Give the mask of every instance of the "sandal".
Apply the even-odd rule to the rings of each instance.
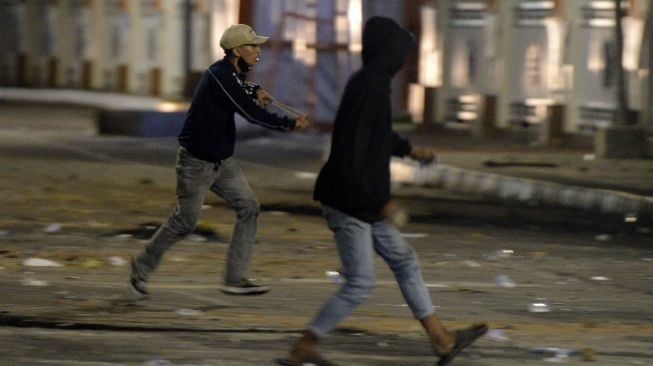
[[[485,324],[477,324],[465,329],[455,331],[456,337],[456,341],[452,350],[448,353],[440,357],[437,366],[443,366],[447,365],[464,349],[473,343],[479,338],[485,334],[488,330],[488,326]]]
[[[339,365],[325,359],[318,354],[312,351],[305,360],[301,361],[294,361],[284,358],[278,358],[275,360],[277,364],[285,366],[337,366]]]

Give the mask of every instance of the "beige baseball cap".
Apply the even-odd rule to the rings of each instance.
[[[220,41],[220,46],[224,49],[230,49],[247,44],[261,44],[267,41],[268,37],[257,36],[253,29],[249,26],[244,24],[238,24],[228,27],[224,32]]]

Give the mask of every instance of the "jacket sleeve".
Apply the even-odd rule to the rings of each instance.
[[[259,88],[260,90],[260,85],[257,84],[252,82],[246,81],[245,80],[243,87],[245,91],[252,99],[257,100],[257,98],[256,93]]]
[[[272,113],[259,106],[255,101],[238,82],[233,75],[213,72],[209,68],[206,72],[210,73],[210,78],[214,82],[216,93],[221,94],[226,98],[227,103],[231,103],[237,113],[244,117],[247,121],[270,129],[282,131],[292,130],[295,126],[295,120]]]
[[[392,155],[396,156],[403,157],[410,154],[412,147],[408,140],[401,137],[394,131],[392,131],[392,140],[393,144],[392,149]]]

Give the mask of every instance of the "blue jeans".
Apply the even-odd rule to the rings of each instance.
[[[329,299],[309,325],[308,329],[318,337],[325,337],[360,304],[368,298],[375,281],[373,251],[380,255],[389,266],[393,273],[405,299],[416,319],[422,319],[434,313],[432,301],[422,277],[416,253],[405,241],[394,225],[386,221],[378,221],[371,224],[360,220],[327,206],[323,206],[323,213],[330,229],[333,233],[342,265],[341,272],[346,281],[342,287]]]
[[[257,225],[260,206],[242,171],[233,158],[228,158],[217,163],[212,163],[195,158],[184,149],[180,147],[176,163],[177,185],[176,191],[177,205],[167,222],[159,228],[146,248],[136,258],[134,265],[137,276],[146,281],[151,273],[157,268],[165,252],[174,244],[189,234],[195,227],[206,195],[209,190],[223,198],[236,213],[236,221],[229,249],[224,280],[228,283],[236,283],[241,279],[246,277],[257,230]]]

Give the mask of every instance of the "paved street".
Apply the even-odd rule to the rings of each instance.
[[[144,246],[147,237],[167,216],[174,206],[174,162],[176,146],[175,139],[97,136],[88,109],[2,106],[0,121],[0,264],[0,335],[1,365],[272,365],[274,357],[282,357],[314,313],[338,285],[324,273],[338,270],[338,260],[331,236],[310,193],[328,138],[319,134],[264,135],[241,143],[236,154],[262,205],[259,234],[250,274],[274,286],[271,293],[258,297],[227,297],[218,291],[234,215],[219,198],[208,197],[197,232],[172,248],[151,283],[152,298],[136,303],[126,299],[127,260]],[[529,203],[516,203],[434,187],[399,184],[393,189],[400,205],[410,211],[411,221],[401,230],[419,254],[424,276],[438,312],[448,326],[456,329],[477,321],[488,321],[492,330],[452,363],[459,366],[544,365],[551,363],[606,365],[653,365],[653,233],[649,218]],[[377,261],[377,286],[370,300],[358,309],[319,350],[326,356],[343,365],[433,365],[434,359],[418,323],[413,320],[386,265]],[[462,154],[449,147],[441,156],[444,164],[462,160]],[[612,190],[622,184],[614,178]]]

